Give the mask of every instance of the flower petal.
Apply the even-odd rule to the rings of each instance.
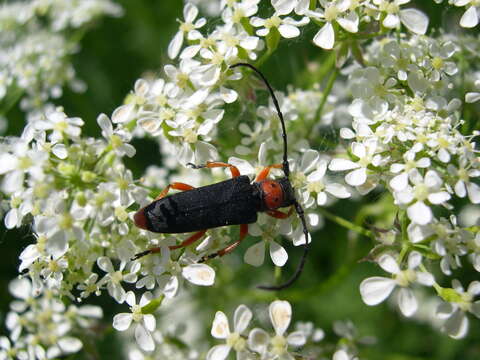
[[[149,351],[153,351],[155,348],[155,344],[150,332],[147,331],[143,325],[139,324],[138,324],[135,329],[135,338],[137,343],[142,350],[149,352]]]
[[[288,255],[285,249],[280,245],[274,241],[270,241],[269,243],[270,247],[270,255],[272,260],[275,265],[280,267],[284,266],[288,259]]]
[[[265,253],[265,241],[261,240],[261,241],[255,244],[248,248],[244,255],[244,262],[251,265],[256,267],[260,266],[264,263]]]
[[[399,12],[401,22],[402,22],[405,27],[414,33],[422,35],[426,33],[428,27],[429,19],[424,13],[416,9],[410,8],[408,9],[404,9]]]
[[[324,49],[329,50],[333,48],[335,40],[335,33],[333,27],[331,23],[327,22],[317,33],[313,38],[313,42],[318,46]]]
[[[212,324],[211,335],[216,338],[221,339],[226,339],[230,333],[229,327],[228,320],[226,316],[223,312],[217,310],[214,320]]]
[[[132,321],[132,314],[130,313],[122,313],[115,315],[113,319],[113,326],[116,330],[120,331],[124,331],[128,329],[129,328]]]
[[[386,299],[391,293],[395,287],[396,283],[393,279],[382,277],[372,277],[370,278],[364,279],[360,285],[360,291],[363,301],[368,305],[376,305],[380,303]]]
[[[211,348],[208,352],[206,356],[206,360],[222,360],[226,359],[230,351],[231,347],[225,344],[223,345],[217,345]]]
[[[235,332],[239,333],[239,334],[243,332],[248,326],[252,318],[252,313],[250,309],[246,306],[242,304],[242,305],[238,306],[234,314],[234,326]]]
[[[209,286],[213,285],[215,277],[215,271],[209,266],[205,264],[194,264],[186,266],[182,270],[182,276],[190,282],[196,285],[205,286]]]
[[[276,300],[270,304],[269,309],[269,313],[271,321],[277,335],[283,335],[290,323],[292,315],[292,311],[291,306],[288,301]]]
[[[418,304],[416,299],[413,293],[410,289],[406,288],[401,288],[398,294],[398,301],[399,307],[402,313],[407,317],[409,317],[413,315],[416,311],[418,307]]]

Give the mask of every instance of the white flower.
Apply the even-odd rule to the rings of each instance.
[[[184,35],[187,34],[187,39],[191,39],[195,34],[195,30],[201,28],[206,24],[206,18],[201,18],[196,21],[195,20],[198,14],[198,8],[194,5],[188,1],[183,9],[183,13],[185,21],[183,22],[179,20],[180,24],[179,30],[173,38],[170,43],[168,47],[168,55],[172,60],[177,56],[183,44],[184,39]]]
[[[327,164],[328,160],[321,160],[316,169],[306,177],[306,190],[305,194],[308,197],[304,200],[306,208],[308,208],[309,197],[312,196],[312,200],[315,193],[316,195],[316,201],[319,206],[327,205],[329,194],[336,198],[343,199],[348,198],[352,195],[345,186],[341,184],[329,181],[326,177]]]
[[[335,34],[333,22],[337,22],[343,29],[351,33],[355,33],[358,32],[359,18],[355,11],[350,11],[351,4],[351,0],[335,0],[327,2],[322,0],[323,11],[319,9],[313,11],[305,10],[305,15],[320,20],[325,21],[325,23],[321,29],[317,32],[313,39],[314,44],[326,50],[330,50],[334,47],[335,41]]]
[[[261,29],[257,30],[256,33],[259,36],[266,36],[274,29],[278,30],[281,36],[285,38],[292,38],[296,37],[300,35],[300,31],[298,27],[306,25],[309,21],[309,17],[303,17],[301,20],[297,21],[290,17],[282,18],[280,16],[288,14],[290,12],[288,8],[284,8],[282,7],[277,10],[271,17],[267,19],[263,19],[258,17],[251,17],[250,23],[255,27],[261,27]]]
[[[301,331],[297,331],[293,332],[286,337],[284,335],[291,321],[292,313],[291,305],[286,301],[276,300],[269,305],[269,316],[275,332],[275,336],[271,337],[267,332],[260,328],[256,328],[250,331],[248,338],[248,344],[250,349],[260,354],[263,358],[268,355],[277,358],[292,360],[295,358],[288,352],[288,345],[295,347],[300,347],[304,345],[306,341],[305,334]]]
[[[136,152],[135,148],[132,145],[127,143],[131,140],[131,134],[127,131],[117,127],[114,131],[112,123],[109,119],[105,114],[100,114],[97,119],[97,124],[101,127],[102,131],[102,136],[106,139],[108,143],[118,156],[126,155],[130,157],[134,156]]]
[[[412,252],[409,256],[408,261],[408,268],[402,271],[395,260],[391,255],[385,254],[380,257],[377,262],[384,270],[392,274],[394,278],[376,277],[364,279],[360,285],[360,292],[363,300],[368,306],[376,305],[382,302],[391,294],[395,287],[399,286],[400,288],[398,295],[398,304],[401,311],[405,316],[410,317],[417,311],[418,304],[413,292],[408,286],[416,282],[430,287],[434,282],[433,276],[429,273],[414,270],[421,264],[422,259],[420,254],[416,252]]]
[[[329,165],[329,170],[335,171],[354,170],[346,174],[345,179],[346,183],[352,186],[359,186],[364,184],[367,180],[367,174],[368,176],[367,167],[370,165],[376,166],[380,165],[383,159],[380,154],[376,154],[380,150],[376,140],[372,139],[367,141],[364,143],[360,143],[356,142],[352,143],[351,148],[352,154],[358,158],[357,162],[345,159],[332,159]]]
[[[407,214],[411,221],[424,226],[432,220],[433,216],[431,208],[424,202],[428,200],[432,204],[443,204],[451,198],[447,191],[441,191],[441,187],[443,184],[442,180],[434,170],[428,170],[424,177],[420,174],[418,170],[414,169],[410,172],[409,177],[410,181],[414,184],[413,187],[409,186],[404,190],[393,193],[400,204],[409,204],[407,208]]]
[[[409,174],[416,168],[427,168],[431,165],[430,158],[424,157],[415,161],[416,153],[413,151],[407,151],[403,156],[405,163],[395,163],[390,166],[390,171],[395,174],[401,173],[395,176],[390,180],[389,184],[393,189],[395,191],[401,191],[405,189],[408,185]]]
[[[41,181],[45,178],[43,167],[48,158],[48,153],[43,150],[35,150],[30,148],[28,143],[22,139],[14,139],[9,147],[10,151],[0,153],[0,175],[5,175],[2,182],[2,191],[8,193],[13,193],[24,188],[25,175],[28,174],[31,179]]]
[[[257,267],[262,265],[264,261],[266,246],[266,242],[269,247],[269,251],[272,261],[275,265],[280,267],[284,266],[288,259],[288,254],[282,246],[272,239],[267,238],[249,247],[246,251],[244,255],[244,259],[245,263],[252,265]],[[250,224],[249,227],[249,233],[253,236],[259,236],[263,234],[262,229],[256,224]]]
[[[152,299],[152,294],[149,292],[144,293],[141,298],[139,304],[136,304],[135,294],[130,290],[125,297],[127,303],[130,307],[131,313],[121,313],[114,316],[113,321],[113,327],[119,331],[124,331],[128,329],[132,322],[136,323],[135,332],[135,338],[138,345],[145,351],[153,351],[155,348],[155,343],[151,334],[155,329],[156,323],[155,317],[151,314],[146,314],[142,313],[142,307],[148,305]]]
[[[453,280],[452,285],[453,289],[443,289],[443,291],[448,290],[456,291],[456,296],[449,296],[452,300],[449,302],[445,302],[439,305],[437,309],[437,316],[442,319],[447,319],[443,325],[443,329],[451,338],[459,339],[465,337],[468,331],[469,325],[469,321],[466,315],[466,312],[470,312],[480,319],[480,300],[473,301],[475,297],[480,294],[480,282],[476,281],[471,282],[466,292],[458,280]]]
[[[46,131],[48,130],[52,130],[52,132],[49,136],[50,141],[54,143],[58,142],[62,142],[66,137],[74,139],[79,137],[81,133],[81,127],[85,123],[81,119],[76,117],[70,118],[64,113],[60,111],[57,111],[46,114],[47,119],[45,120],[36,122],[35,126],[37,129]]]
[[[171,260],[168,245],[163,245],[161,248],[161,262],[155,266],[153,272],[155,276],[156,280],[165,296],[171,298],[177,294],[181,279],[185,279],[194,285],[203,286],[210,286],[214,284],[215,278],[215,272],[209,265],[200,263],[186,264],[187,260],[186,258],[182,258],[178,261]],[[148,282],[148,278],[144,280]]]
[[[126,293],[121,284],[121,281],[132,283],[136,282],[137,276],[135,273],[123,272],[127,264],[124,260],[120,263],[119,270],[115,270],[111,261],[109,257],[100,257],[97,261],[98,266],[104,271],[108,273],[99,281],[98,286],[102,286],[106,284],[108,292],[118,303],[123,303],[126,298]]]
[[[222,312],[217,310],[212,326],[211,332],[212,336],[218,339],[225,339],[227,343],[220,345],[216,345],[209,350],[206,357],[207,360],[222,360],[226,359],[232,348],[237,354],[237,359],[242,358],[247,354],[247,343],[245,338],[242,334],[248,326],[252,317],[252,313],[248,307],[244,305],[239,305],[235,311],[234,316],[234,332],[230,331],[227,316]]]
[[[410,2],[410,0],[395,0],[391,1],[387,0],[373,0],[373,3],[377,5],[379,10],[387,13],[387,14],[382,23],[386,28],[395,28],[399,26],[400,22],[409,30],[417,34],[425,34],[428,27],[429,19],[424,13],[416,9],[411,8],[407,9],[400,9],[400,6]]]

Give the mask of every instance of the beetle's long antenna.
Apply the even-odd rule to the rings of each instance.
[[[284,144],[283,165],[283,171],[288,179],[290,172],[289,165],[287,157],[287,137],[285,124],[283,115],[280,109],[279,104],[272,88],[266,78],[257,68],[252,65],[248,63],[237,63],[229,67],[234,69],[235,67],[244,66],[249,68],[256,72],[261,78],[267,87],[274,103],[276,110],[281,122],[282,130],[282,135]]]
[[[296,199],[294,205],[297,213],[302,223],[305,238],[304,251],[299,264],[293,276],[286,282],[277,286],[258,286],[259,289],[274,291],[281,290],[288,287],[296,281],[302,273],[308,253],[309,247],[309,236],[304,211]],[[284,143],[283,170],[286,178],[288,178],[290,173],[289,165],[287,155],[287,138],[285,122],[277,99],[272,88],[264,75],[254,66],[248,63],[238,63],[230,66],[230,68],[236,68],[234,67],[244,66],[249,68],[259,75],[267,87],[274,103],[274,105],[281,123],[282,129],[282,135]]]
[[[298,215],[302,223],[303,228],[303,232],[305,236],[304,253],[303,251],[302,257],[298,266],[293,276],[289,280],[282,284],[277,286],[257,286],[257,288],[264,290],[274,291],[278,291],[288,287],[292,284],[298,279],[302,272],[307,258],[309,247],[309,234],[307,228],[306,222],[303,209],[299,203],[295,200],[295,208]]]

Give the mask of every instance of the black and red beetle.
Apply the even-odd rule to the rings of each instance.
[[[307,255],[309,238],[303,209],[296,199],[294,190],[289,180],[290,171],[287,156],[287,138],[284,119],[273,90],[262,73],[252,65],[247,63],[238,63],[229,67],[247,66],[259,75],[267,87],[272,98],[281,123],[284,146],[283,164],[276,164],[265,168],[258,174],[253,182],[245,175],[241,175],[238,169],[231,164],[220,162],[209,162],[203,165],[187,164],[196,169],[220,167],[229,167],[233,178],[214,184],[197,188],[187,184],[176,182],[169,185],[161,192],[153,202],[139,210],[134,216],[135,226],[156,233],[195,233],[178,245],[170,246],[170,249],[178,249],[189,245],[200,239],[211,228],[234,225],[240,225],[240,235],[238,240],[213,254],[203,257],[200,262],[230,253],[238,246],[248,233],[248,224],[257,222],[257,212],[264,212],[273,217],[282,219],[289,217],[291,212],[287,213],[282,212],[276,209],[290,206],[294,207],[302,223],[305,237],[304,253],[295,273],[290,280],[279,286],[260,286],[259,288],[267,290],[278,290],[288,287],[298,278],[302,271]],[[285,176],[277,180],[266,179],[272,168],[282,168]],[[159,252],[161,248],[157,247],[138,254],[133,259],[137,259],[147,254]],[[184,191],[167,196],[169,189],[174,189]]]

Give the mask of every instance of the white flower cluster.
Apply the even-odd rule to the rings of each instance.
[[[0,47],[2,55],[0,59],[0,101],[8,95],[8,100],[6,104],[12,105],[25,94],[21,104],[22,109],[29,110],[42,108],[50,98],[59,98],[62,94],[62,87],[67,84],[74,90],[78,91],[84,89],[84,84],[75,77],[75,72],[68,58],[78,50],[78,41],[69,40],[66,34],[62,32],[66,29],[78,29],[104,15],[117,16],[121,15],[121,8],[109,0],[88,0],[77,2],[65,2],[53,0],[32,0],[23,2],[8,2],[0,6]]]
[[[123,166],[121,159],[124,155],[133,156],[136,150],[128,142],[132,136],[127,127],[122,125],[122,112],[118,111],[112,117],[115,127],[106,115],[101,114],[97,121],[102,130],[103,140],[81,137],[82,120],[78,118],[68,118],[60,109],[46,115],[44,119],[29,123],[21,138],[10,138],[0,155],[0,174],[4,175],[1,186],[2,192],[10,197],[10,208],[5,217],[6,228],[20,227],[25,217],[33,217],[36,242],[26,247],[20,255],[19,271],[28,273],[35,291],[53,290],[72,299],[84,299],[92,294],[99,295],[104,290],[119,303],[133,303],[132,296],[125,291],[123,283],[136,283],[137,288],[153,289],[157,283],[164,296],[171,297],[175,296],[183,279],[197,285],[208,286],[213,284],[215,273],[208,265],[194,263],[196,259],[188,254],[180,258],[176,251],[172,260],[168,246],[172,241],[163,241],[162,256],[145,259],[142,263],[130,259],[137,253],[147,248],[147,241],[130,222],[130,206],[135,203],[144,204],[148,202],[146,190],[134,184],[131,172]],[[139,343],[143,348],[150,349],[143,341],[139,339]],[[96,264],[105,274],[95,272]]]
[[[9,337],[0,337],[0,359],[23,360],[50,359],[78,352],[83,346],[79,339],[71,336],[71,332],[93,328],[103,316],[102,308],[96,306],[88,305],[79,306],[72,305],[66,306],[61,300],[55,290],[46,290],[42,292],[37,291],[29,280],[24,278],[13,280],[8,288],[15,299],[10,305],[11,310],[6,317],[6,326],[10,333]]]
[[[451,289],[441,288],[424,265],[424,261],[419,251],[437,259],[443,273],[448,276],[452,275],[452,270],[461,266],[461,257],[468,257],[478,272],[478,234],[464,230],[457,225],[454,217],[451,222],[435,216],[439,205],[446,209],[453,209],[449,201],[453,197],[466,198],[473,204],[480,204],[480,187],[474,181],[480,174],[480,163],[473,137],[464,135],[457,129],[462,122],[459,118],[460,99],[449,100],[446,94],[453,84],[452,78],[458,70],[452,58],[457,48],[451,41],[414,37],[399,42],[395,40],[385,40],[373,44],[365,57],[366,67],[354,70],[350,76],[351,91],[354,99],[348,110],[353,118],[353,129],[345,128],[341,129],[341,137],[352,142],[347,154],[349,158],[336,158],[331,161],[329,168],[334,171],[347,171],[345,182],[354,187],[363,195],[382,185],[392,193],[395,204],[404,215],[399,217],[403,224],[393,231],[392,237],[388,238],[379,233],[383,248],[380,252],[376,249],[376,262],[386,271],[392,274],[392,278],[375,277],[364,280],[360,287],[363,299],[369,305],[378,304],[391,294],[396,285],[400,288],[398,302],[400,309],[405,316],[412,316],[418,308],[417,300],[409,287],[416,283],[433,287],[439,296],[450,306],[449,319],[445,324],[445,330],[453,337],[463,337],[468,329],[468,320],[463,314],[469,311],[479,316],[472,298],[477,294],[474,284],[466,297],[458,285]]]
[[[355,328],[351,322],[335,322],[334,331],[341,339],[338,346],[320,343],[324,338],[325,334],[323,330],[315,327],[311,322],[302,322],[296,323],[296,330],[287,335],[287,330],[290,325],[292,317],[292,309],[289,301],[275,300],[269,306],[268,315],[275,334],[271,334],[262,328],[256,327],[247,332],[248,328],[253,317],[252,311],[245,305],[238,306],[234,314],[233,332],[230,328],[227,317],[223,312],[217,311],[211,329],[211,335],[217,339],[225,340],[225,344],[213,346],[206,355],[207,360],[225,360],[231,352],[236,352],[236,359],[254,359],[271,360],[278,359],[293,360],[299,357],[305,356],[309,358],[325,358],[326,353],[333,350],[332,360],[357,360],[358,344],[367,344],[372,342],[371,338],[359,338]]]
[[[225,113],[222,107],[237,100],[238,95],[229,82],[241,79],[241,74],[228,68],[233,63],[255,61],[262,62],[276,49],[281,37],[288,39],[297,37],[301,34],[299,28],[309,23],[310,18],[324,25],[312,41],[319,46],[330,49],[334,46],[334,28],[330,22],[339,21],[343,28],[352,33],[357,32],[360,18],[367,17],[369,21],[378,21],[387,14],[383,24],[386,29],[396,28],[400,23],[400,18],[413,32],[425,34],[428,20],[424,14],[412,9],[400,10],[400,6],[409,1],[397,1],[389,6],[387,1],[364,1],[360,4],[356,1],[345,0],[339,1],[320,1],[319,8],[310,9],[312,2],[296,0],[284,1],[271,1],[275,12],[268,18],[264,19],[256,16],[259,0],[221,1],[222,10],[221,15],[223,23],[216,26],[211,33],[205,35],[201,32],[206,22],[206,18],[198,18],[198,8],[191,3],[186,3],[178,31],[170,43],[168,49],[168,54],[171,59],[179,58],[179,65],[165,65],[164,70],[166,77],[157,79],[150,83],[143,80],[137,81],[132,94],[127,99],[122,111],[128,113],[131,119],[135,118],[143,130],[157,138],[161,135],[176,147],[179,160],[184,164],[190,162],[201,163],[218,157],[218,152],[211,143],[217,125],[222,119]],[[294,18],[288,15],[299,16]],[[262,58],[258,55],[263,52]]]
[[[227,317],[223,312],[218,310],[213,321],[211,333],[214,338],[225,340],[225,344],[213,346],[207,353],[207,360],[225,360],[231,351],[236,352],[236,359],[259,359],[268,360],[279,359],[292,360],[303,354],[309,357],[321,354],[325,357],[325,348],[336,347],[329,345],[322,346],[318,343],[324,338],[325,334],[322,329],[315,329],[313,323],[297,323],[296,330],[287,335],[287,330],[292,319],[292,307],[288,301],[276,300],[270,304],[268,311],[269,317],[274,331],[273,335],[261,328],[256,327],[247,332],[248,327],[253,317],[252,311],[246,305],[241,305],[235,309],[233,331],[230,330]],[[343,323],[337,322],[334,329],[337,335],[343,337],[341,344],[333,353],[333,360],[351,360],[356,359],[356,342],[361,343],[364,339],[356,339],[356,331],[351,322]]]

